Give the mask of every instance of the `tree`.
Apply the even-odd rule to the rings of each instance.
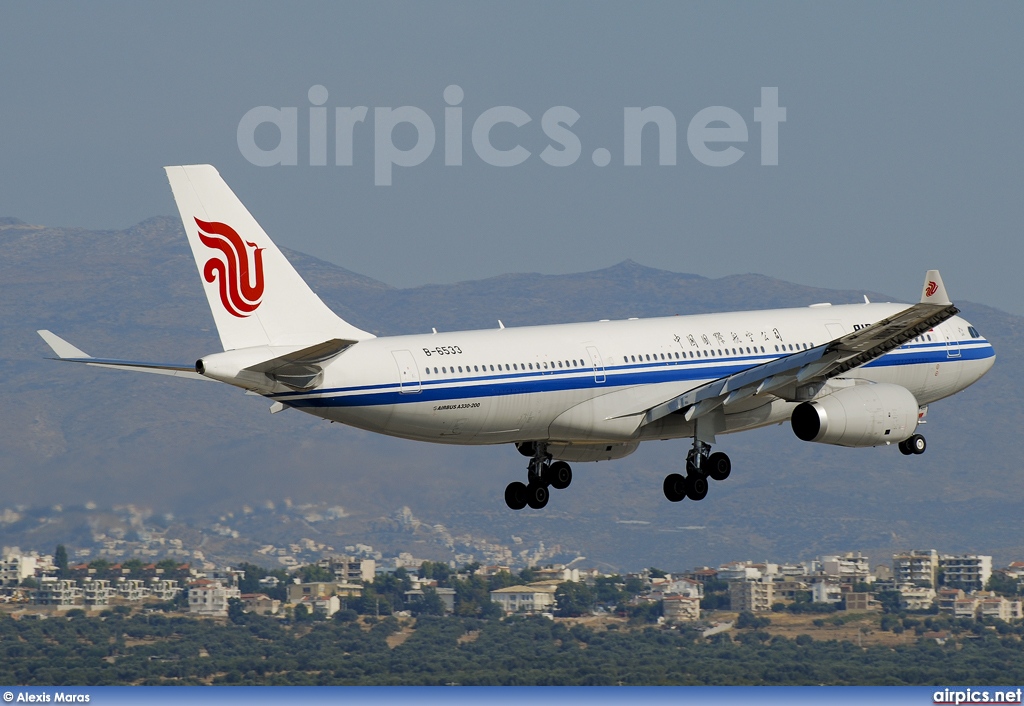
[[[424,615],[443,616],[446,612],[446,605],[435,589],[431,587],[428,587],[423,590],[423,597],[412,605],[412,613],[417,616]]]
[[[447,583],[453,572],[450,566],[442,562],[424,561],[421,565],[418,574],[419,578],[436,580],[439,586],[447,586]]]
[[[313,564],[299,568],[299,573],[303,583],[322,582],[330,582],[335,580],[334,574],[326,568]]]
[[[577,617],[588,613],[593,609],[595,601],[594,593],[585,583],[575,582],[564,582],[557,587],[555,594],[557,605],[556,614],[561,617]]]
[[[54,556],[54,563],[57,569],[59,578],[63,579],[67,578],[69,573],[68,568],[68,557],[66,548],[63,544],[59,544],[56,548]]]
[[[517,583],[516,577],[506,570],[501,571],[496,573],[489,578],[488,585],[490,591],[513,586]]]
[[[650,567],[648,571],[651,578],[665,578],[668,576],[667,572],[654,567]]]
[[[248,616],[245,614],[243,602],[237,598],[230,598],[228,601],[228,617],[231,622],[237,624],[242,624],[246,622]]]

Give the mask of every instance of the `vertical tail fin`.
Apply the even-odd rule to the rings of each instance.
[[[336,338],[354,340],[373,338],[371,334],[349,324],[332,312],[302,279],[213,167],[209,165],[165,166],[172,191],[197,265],[224,350],[266,345],[284,346],[295,345],[306,346]]]

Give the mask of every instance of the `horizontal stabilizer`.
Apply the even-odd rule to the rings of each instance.
[[[255,364],[243,369],[247,371],[262,373],[277,381],[294,388],[307,389],[315,384],[322,372],[321,364],[337,356],[358,341],[345,339],[333,339]]]
[[[48,330],[36,331],[50,347],[61,361],[83,363],[91,366],[117,369],[195,379],[208,380],[195,371],[194,365],[146,362],[96,358],[91,356]]]

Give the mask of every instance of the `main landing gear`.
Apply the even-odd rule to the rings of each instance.
[[[505,489],[505,502],[510,509],[519,510],[527,506],[537,510],[545,507],[549,498],[549,487],[558,490],[567,488],[572,482],[572,472],[569,464],[561,461],[552,461],[550,456],[546,451],[546,444],[542,442],[524,442],[516,445],[521,454],[531,457],[528,467],[528,483],[512,482]]]
[[[710,445],[695,439],[693,447],[687,455],[685,476],[675,473],[667,475],[663,484],[663,491],[667,499],[672,502],[678,502],[688,497],[693,500],[698,501],[706,497],[709,487],[708,478],[718,481],[727,479],[731,472],[731,461],[727,455],[720,452],[710,453]]]
[[[927,446],[925,438],[919,434],[915,434],[905,440],[898,443],[898,448],[903,455],[918,455],[924,453]]]

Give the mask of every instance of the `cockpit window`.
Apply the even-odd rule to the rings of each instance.
[[[981,336],[977,329],[972,326],[968,326],[968,331],[971,337],[977,339],[975,338],[980,338]]]

